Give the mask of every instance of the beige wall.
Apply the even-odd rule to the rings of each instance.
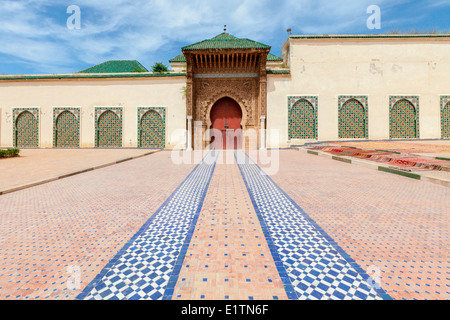
[[[338,96],[343,95],[368,95],[369,139],[389,139],[389,96],[419,96],[420,108],[420,139],[440,138],[440,95],[450,95],[450,37],[406,38],[336,38],[322,37],[318,39],[290,38],[283,47],[284,62],[290,67],[290,74],[268,74],[267,98],[267,147],[285,147],[306,142],[297,140],[288,141],[288,96],[318,96],[318,140],[338,140]],[[186,77],[171,76],[153,78],[53,80],[0,80],[0,146],[9,147],[13,145],[12,107],[40,107],[40,147],[52,147],[53,131],[53,107],[80,107],[82,111],[81,120],[81,147],[94,147],[94,108],[108,106],[123,107],[123,147],[137,147],[137,107],[166,107],[166,148],[181,147],[185,141],[183,129],[186,129],[186,99],[183,89],[186,85]]]
[[[420,139],[440,138],[440,95],[450,95],[450,37],[442,38],[384,39],[330,39],[326,38],[316,39],[289,39],[288,47],[283,48],[289,56],[284,60],[290,62],[291,78],[269,77],[268,86],[268,129],[281,128],[279,141],[281,146],[289,146],[287,131],[288,121],[287,96],[313,95],[318,96],[318,140],[338,140],[338,95],[367,95],[369,100],[369,139],[389,139],[389,97],[395,95],[412,95],[419,96],[420,105],[419,109]],[[303,141],[291,141],[292,145]]]
[[[184,77],[157,78],[153,79],[148,78],[95,80],[41,80],[19,81],[0,81],[0,147],[11,147],[13,143],[13,137],[12,108],[17,107],[38,107],[40,111],[39,137],[40,147],[52,147],[53,141],[53,107],[81,107],[81,147],[93,147],[95,138],[94,107],[123,107],[123,147],[137,147],[137,107],[166,107],[166,147],[171,148],[184,142],[184,135],[174,130],[186,128],[185,96],[182,89],[187,84]]]

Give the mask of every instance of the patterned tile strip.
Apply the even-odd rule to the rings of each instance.
[[[153,300],[170,299],[183,261],[186,253],[214,170],[218,152],[211,152],[203,160],[136,234],[105,267],[77,298],[79,300],[135,300],[140,299]]]
[[[391,299],[381,288],[371,287],[369,277],[337,244],[280,188],[242,151],[236,151],[237,161],[256,211],[258,215],[275,261],[278,267],[289,299],[353,299],[357,300],[386,299]],[[281,259],[282,265],[276,260]]]

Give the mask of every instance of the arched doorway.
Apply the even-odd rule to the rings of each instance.
[[[242,115],[242,111],[238,103],[234,100],[228,97],[226,97],[217,101],[213,106],[210,113],[211,125],[211,143],[213,148],[218,149],[240,149],[242,146],[242,132],[241,127]]]

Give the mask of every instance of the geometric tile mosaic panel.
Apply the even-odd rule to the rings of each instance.
[[[165,108],[159,107],[152,108],[138,108],[138,124],[139,122],[138,135],[139,139],[138,143],[138,147],[151,148],[165,148]]]
[[[367,109],[368,100],[367,96],[340,96],[339,99],[339,103],[338,107],[339,113],[338,117],[339,127],[339,138],[368,138],[368,107]]]
[[[13,140],[15,147],[20,148],[34,147],[35,148],[39,147],[39,108],[13,108],[13,131],[14,135]]]
[[[210,152],[180,185],[155,213],[149,212],[150,218],[91,282],[76,299],[82,300],[154,300],[171,299],[186,253],[188,249],[215,166],[218,152]]]
[[[441,99],[441,138],[444,139],[450,138],[450,96],[442,96]]]
[[[96,131],[96,147],[122,147],[122,108],[95,108]]]
[[[301,97],[288,97],[288,133],[289,139],[317,139],[317,102],[318,98],[310,96]]]
[[[242,151],[236,151],[237,162],[260,221],[275,262],[279,269],[280,275],[289,299],[338,300],[348,299],[361,300],[373,300],[390,299],[389,295],[377,285],[357,263],[347,254],[282,190]]]
[[[398,96],[394,97],[390,97],[390,109],[389,113],[390,135],[390,139],[396,139],[400,138],[405,139],[411,139],[419,137],[419,98],[416,96],[409,97]]]
[[[79,108],[55,108],[53,117],[54,125],[53,146],[61,148],[74,148],[79,147],[80,143],[80,112]]]

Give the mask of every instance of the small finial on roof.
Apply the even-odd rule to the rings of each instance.
[[[224,25],[224,32],[226,32],[226,25]]]

